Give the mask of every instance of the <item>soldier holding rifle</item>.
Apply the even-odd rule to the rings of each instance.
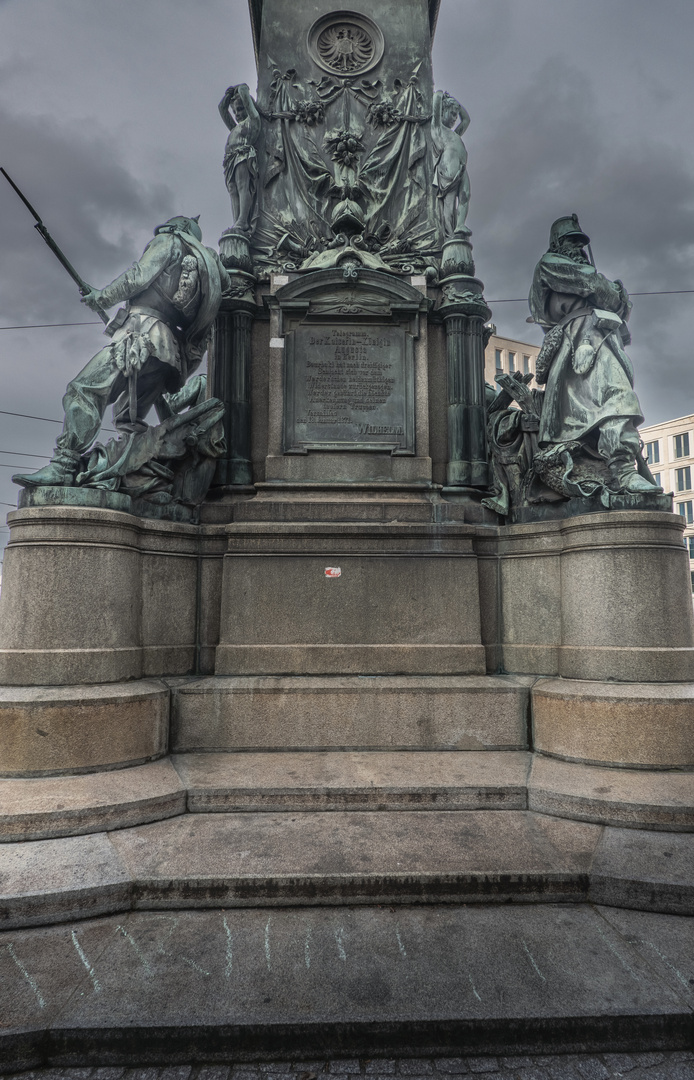
[[[38,215],[6,173],[1,170],[38,221],[36,227],[83,292],[83,302],[107,321],[104,312],[121,301],[126,303],[106,327],[112,341],[98,352],[69,384],[62,402],[66,419],[51,462],[34,474],[15,474],[13,481],[25,487],[54,486],[73,486],[83,456],[89,450],[99,430],[107,405],[114,404],[114,421],[118,431],[131,432],[146,430],[145,418],[152,405],[161,404],[162,394],[179,390],[202,360],[210,329],[219,308],[223,291],[229,287],[229,277],[216,252],[204,246],[197,218],[175,216],[157,227],[141,258],[103,290],[93,289],[80,277],[54,242]]]

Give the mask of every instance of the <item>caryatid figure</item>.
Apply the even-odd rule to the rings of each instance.
[[[261,119],[246,83],[228,88],[218,107],[220,114],[230,133],[227,139],[223,164],[226,185],[230,195],[234,220],[234,229],[247,235],[251,232],[256,205],[258,170],[256,145],[261,133]]]
[[[445,238],[449,239],[458,234],[467,235],[466,220],[469,208],[470,188],[467,166],[467,151],[462,138],[470,123],[469,115],[463,106],[451,95],[443,91],[436,91],[433,100],[432,135],[436,159],[434,183],[438,189],[437,196],[441,210]]]

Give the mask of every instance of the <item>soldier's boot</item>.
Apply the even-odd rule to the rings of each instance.
[[[73,486],[76,474],[80,463],[81,455],[76,451],[63,447],[57,447],[54,457],[46,466],[32,474],[16,474],[12,476],[12,481],[21,486],[27,487],[60,486],[69,487]]]
[[[619,451],[609,459],[609,469],[612,480],[620,493],[629,494],[659,494],[662,489],[637,472],[635,466],[635,459],[629,451]]]

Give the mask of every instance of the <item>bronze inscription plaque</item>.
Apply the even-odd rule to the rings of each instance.
[[[287,335],[285,364],[285,452],[304,452],[310,449],[388,450],[394,453],[414,454],[413,391],[414,359],[412,337],[399,325],[342,325],[338,328],[328,325],[302,326]]]

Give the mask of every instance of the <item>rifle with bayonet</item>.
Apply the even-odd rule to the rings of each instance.
[[[78,287],[82,296],[86,296],[93,290],[81,277],[58,246],[34,208],[19,188],[11,178],[4,168],[0,167],[0,171],[35,219],[36,223],[34,227],[57,258]],[[109,317],[103,308],[90,303],[91,307],[106,325],[109,321]]]

